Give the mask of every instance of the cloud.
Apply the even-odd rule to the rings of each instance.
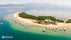
[[[42,3],[49,4],[55,5],[66,6],[71,6],[71,0],[1,0],[0,3],[1,4],[11,3],[16,4],[23,4],[36,3],[41,3],[44,4]]]
[[[71,0],[32,0],[31,3],[42,3],[55,5],[66,6],[71,6]]]
[[[49,0],[47,3],[55,5],[67,6],[71,6],[71,0]]]

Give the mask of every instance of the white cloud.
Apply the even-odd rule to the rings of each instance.
[[[71,6],[71,0],[24,0],[23,3],[41,3],[50,4],[63,6]]]
[[[30,3],[41,3],[50,4],[63,6],[71,6],[71,0],[1,0],[0,3],[0,4],[9,3],[17,4]]]
[[[71,0],[34,0],[31,2],[36,3],[43,3],[56,5],[65,6],[71,6]]]
[[[47,3],[55,5],[67,6],[71,6],[71,0],[49,0]]]

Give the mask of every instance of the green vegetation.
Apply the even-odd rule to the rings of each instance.
[[[65,22],[63,20],[57,19],[58,22]]]
[[[48,19],[49,20],[56,21],[56,18],[51,16],[39,16],[38,15],[37,20],[43,20]]]
[[[36,20],[45,20],[45,17],[43,16],[38,16]]]
[[[57,22],[55,21],[60,22],[65,22],[62,20],[60,20],[52,16],[38,16],[30,15],[24,12],[20,13],[19,12],[19,16],[23,18],[27,18],[32,19],[39,20],[41,24],[41,21],[43,21],[47,19],[48,20],[54,21]],[[47,22],[46,21],[46,23],[47,23]],[[51,21],[51,23],[52,23],[52,22]]]
[[[38,17],[31,15],[27,14],[24,12],[20,13],[19,12],[19,16],[23,18],[35,19]]]
[[[71,19],[69,19],[65,22],[67,23],[71,23]]]

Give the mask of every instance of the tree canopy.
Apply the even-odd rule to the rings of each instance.
[[[21,12],[23,13],[19,13],[19,16],[23,18],[35,19],[38,17],[31,15],[30,15],[25,12]]]
[[[21,12],[20,14],[19,12],[19,16],[23,18],[26,18],[38,20],[43,20],[48,19],[49,20],[61,22],[65,22],[62,20],[60,20],[55,17],[51,16],[38,16],[30,15],[25,12]],[[69,19],[69,21],[70,21],[70,20]]]
[[[64,22],[64,20],[57,19],[58,22]]]
[[[71,23],[71,19],[69,19],[65,22],[67,23]]]

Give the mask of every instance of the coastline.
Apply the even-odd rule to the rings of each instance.
[[[71,29],[71,23],[57,23],[57,25],[49,24],[47,25],[35,23],[32,21],[36,21],[32,19],[23,18],[19,17],[19,15],[18,14],[22,12],[18,12],[13,14],[13,18],[15,19],[22,24],[32,25],[35,26],[39,26],[49,28],[56,28],[61,29],[62,28],[67,29]]]
[[[53,35],[53,36],[66,36],[66,37],[70,37],[71,34],[71,30],[70,30],[71,28],[69,28],[70,27],[70,23],[67,24],[66,23],[58,23],[57,25],[52,25],[52,24],[50,24],[46,26],[43,26],[41,25],[41,26],[40,25],[29,25],[29,23],[27,22],[28,24],[26,24],[23,22],[23,19],[25,20],[30,20],[31,21],[32,19],[25,19],[25,18],[22,18],[22,20],[19,20],[17,19],[18,15],[17,14],[21,12],[17,12],[5,17],[5,19],[7,19],[7,20],[9,23],[14,30],[22,31],[22,32],[25,31],[25,32],[35,33],[35,34],[42,34],[42,35]],[[66,31],[60,31],[61,28],[67,28],[67,30]],[[46,28],[46,32],[44,32],[42,31],[44,28]],[[20,16],[19,18],[21,18]],[[64,26],[62,27],[62,26]],[[56,28],[58,28],[56,29]],[[9,16],[10,16],[10,17]],[[26,22],[26,21],[25,21]],[[66,25],[65,24],[66,24]]]

